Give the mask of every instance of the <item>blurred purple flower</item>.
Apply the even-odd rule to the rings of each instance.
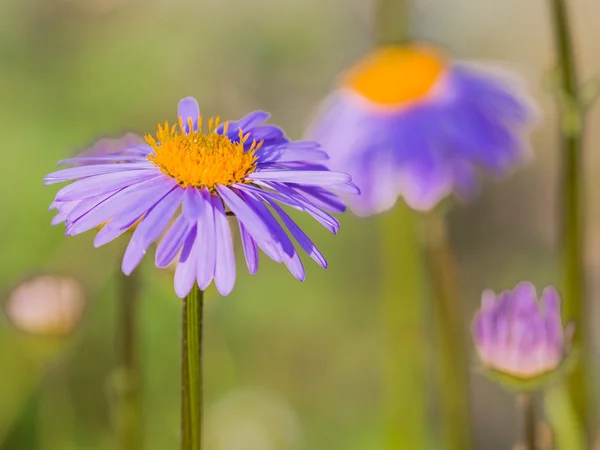
[[[308,132],[309,138],[320,143],[330,156],[328,167],[351,174],[362,194],[348,200],[350,208],[359,215],[369,215],[385,211],[393,207],[399,195],[403,197],[409,206],[418,210],[429,210],[448,194],[455,193],[462,201],[470,198],[478,192],[477,168],[495,174],[503,174],[523,161],[530,152],[523,138],[535,115],[534,103],[526,94],[522,81],[492,68],[448,60],[439,50],[420,44],[401,46],[390,46],[377,49],[360,61],[342,78],[339,88],[328,97]]]
[[[480,359],[487,368],[522,379],[529,379],[555,370],[568,354],[573,330],[571,326],[564,328],[561,320],[559,295],[554,287],[545,287],[538,304],[536,289],[531,283],[521,282],[511,291],[505,291],[498,295],[491,291],[483,292],[481,308],[475,317],[473,325],[473,336]]]
[[[217,119],[210,119],[208,129],[203,132],[198,104],[192,97],[180,101],[178,109],[179,125],[159,125],[156,137],[146,136],[147,143],[102,155],[92,154],[59,162],[77,166],[49,174],[45,178],[46,184],[75,181],[59,191],[51,207],[59,212],[53,223],[66,222],[66,235],[76,235],[108,222],[95,237],[94,246],[101,246],[115,239],[137,223],[122,262],[122,271],[128,275],[135,269],[152,243],[160,239],[156,253],[156,267],[165,267],[181,253],[175,273],[175,291],[181,298],[188,294],[196,282],[202,290],[213,282],[222,295],[230,294],[235,282],[236,268],[228,216],[236,216],[249,272],[256,273],[258,266],[258,247],[276,262],[284,262],[294,276],[301,281],[306,277],[303,264],[285,228],[297,242],[320,266],[327,267],[326,260],[308,237],[281,207],[280,203],[308,213],[334,234],[339,228],[339,222],[325,211],[343,212],[346,206],[329,189],[350,193],[359,193],[347,174],[331,171],[318,163],[328,157],[315,142],[289,142],[279,127],[262,124],[270,115],[261,111],[253,112],[239,120],[219,125]]]

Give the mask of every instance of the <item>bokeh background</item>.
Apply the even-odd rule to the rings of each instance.
[[[372,45],[373,2],[365,0],[212,0],[0,0],[0,144],[3,170],[0,179],[0,291],[5,299],[16,284],[35,272],[71,273],[84,284],[89,300],[81,326],[67,342],[37,339],[15,331],[4,317],[0,321],[0,450],[114,449],[111,403],[114,381],[117,276],[123,241],[93,250],[91,234],[65,239],[63,226],[51,228],[48,208],[56,189],[42,187],[42,176],[54,169],[56,161],[81,150],[99,137],[121,135],[124,131],[153,132],[157,122],[174,118],[177,100],[188,95],[198,98],[204,113],[234,119],[256,108],[272,112],[272,122],[284,127],[291,138],[300,138],[323,96],[331,89],[339,71]],[[381,448],[383,439],[380,421],[382,338],[379,324],[378,285],[380,269],[377,219],[365,220],[345,214],[340,234],[333,238],[315,222],[301,216],[297,218],[330,261],[326,271],[306,260],[307,279],[301,286],[283,267],[263,258],[258,275],[249,276],[239,259],[237,287],[229,297],[221,298],[212,286],[207,293],[205,324],[206,415],[211,450],[345,450]],[[553,43],[546,0],[414,0],[413,35],[445,45],[461,58],[498,62],[524,75],[541,108],[541,123],[534,133],[535,161],[506,180],[486,180],[480,198],[450,213],[451,233],[458,257],[466,324],[470,320],[484,288],[504,289],[527,277],[541,286],[557,281],[556,222],[556,185],[558,177],[557,119],[547,75],[553,60]],[[146,449],[177,449],[179,430],[180,302],[173,294],[171,272],[154,270],[151,256],[138,269],[143,284],[141,314]],[[477,373],[473,357],[472,402],[476,449],[508,449],[514,441],[516,420],[513,398]],[[600,226],[599,177],[600,107],[590,111],[586,142],[589,283],[593,300],[600,291]],[[600,3],[595,0],[573,0],[570,5],[579,66],[585,81],[600,73]],[[431,355],[431,380],[435,372],[433,340],[420,343],[401,342],[397,345],[419,345]],[[399,286],[397,302],[409,302]],[[433,384],[431,411],[436,414]]]

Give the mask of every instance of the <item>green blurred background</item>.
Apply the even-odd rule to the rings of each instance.
[[[153,132],[157,122],[174,118],[178,99],[195,95],[204,113],[234,119],[254,109],[263,109],[295,139],[300,137],[323,96],[330,90],[339,71],[372,44],[372,2],[364,0],[202,0],[0,0],[0,120],[3,172],[0,181],[0,289],[6,296],[19,281],[32,273],[48,271],[75,275],[87,287],[89,304],[83,323],[68,343],[43,342],[16,332],[3,317],[0,323],[0,450],[115,449],[111,425],[111,381],[116,359],[115,339],[117,278],[123,241],[93,250],[91,234],[65,239],[63,226],[50,227],[51,214],[46,211],[57,189],[42,187],[42,176],[54,169],[56,161],[83,149],[98,137],[121,135],[124,131]],[[358,219],[346,213],[338,237],[332,237],[314,221],[298,215],[298,220],[330,261],[326,272],[307,259],[307,280],[301,285],[284,268],[263,257],[258,275],[249,276],[239,257],[237,287],[229,297],[221,298],[212,286],[206,293],[205,355],[207,432],[214,440],[207,450],[345,450],[381,448],[383,441],[380,425],[382,339],[379,324],[378,285],[380,269],[377,219]],[[467,207],[451,211],[452,237],[459,261],[466,322],[470,320],[484,288],[504,289],[527,277],[541,286],[556,281],[555,222],[555,187],[557,175],[557,125],[551,94],[545,90],[544,75],[554,60],[546,1],[495,0],[414,0],[413,35],[444,44],[462,58],[500,62],[525,76],[541,105],[542,123],[533,136],[537,160],[505,181],[486,180],[480,197]],[[171,272],[154,270],[152,257],[147,257],[138,270],[144,282],[141,305],[146,449],[177,449],[179,432],[180,302],[173,293]],[[512,397],[479,375],[473,357],[472,402],[476,449],[506,449],[515,441],[515,408]],[[598,294],[600,262],[600,207],[595,180],[599,175],[600,114],[597,109],[590,114],[586,163],[588,182],[588,251],[592,294]],[[577,0],[571,4],[579,62],[585,78],[600,72],[600,4],[595,0]],[[433,341],[398,345],[420,345],[431,357],[431,380],[435,370]],[[408,302],[399,287],[397,302]]]

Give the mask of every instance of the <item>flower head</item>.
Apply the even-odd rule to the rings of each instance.
[[[378,48],[360,61],[341,78],[338,89],[329,96],[308,133],[311,139],[318,141],[330,155],[328,166],[351,174],[362,194],[349,200],[349,206],[359,215],[370,215],[390,209],[401,195],[413,209],[430,210],[443,198],[452,193],[463,199],[472,197],[477,191],[476,169],[481,169],[496,174],[504,173],[522,161],[527,153],[522,133],[534,118],[534,107],[518,82],[487,68],[452,61],[436,49],[420,44]]]
[[[483,292],[481,310],[477,313],[473,325],[473,336],[480,359],[487,368],[520,379],[530,379],[554,371],[562,362],[568,353],[572,332],[572,327],[564,328],[561,321],[560,308],[560,297],[553,287],[544,288],[538,303],[535,287],[531,283],[523,282],[515,287],[513,291],[505,291],[498,295],[491,291]]]
[[[81,320],[85,304],[85,296],[84,291],[80,283],[72,277],[48,275],[39,275],[23,282],[13,289],[5,303],[5,312],[9,320],[17,329],[33,335],[62,337],[71,334]]]
[[[129,275],[139,263],[152,243],[160,239],[156,252],[156,267],[166,267],[180,253],[180,257],[175,273],[175,292],[182,297],[189,293],[195,282],[203,290],[214,281],[220,293],[226,295],[232,290],[236,275],[232,238],[227,215],[237,219],[247,265],[250,272],[256,273],[258,265],[258,247],[272,259],[285,264],[296,278],[303,280],[305,275],[301,260],[286,230],[319,265],[326,267],[326,260],[309,238],[282,208],[282,204],[307,213],[335,234],[339,228],[339,222],[324,210],[341,213],[346,207],[330,189],[350,193],[359,193],[347,174],[331,171],[319,163],[328,157],[315,142],[290,142],[279,127],[262,124],[270,115],[261,111],[252,112],[240,120],[220,124],[218,118],[208,120],[205,129],[195,98],[180,100],[176,124],[159,124],[157,134],[145,136],[146,143],[109,155],[76,157],[58,163],[77,165],[45,176],[46,184],[75,181],[59,191],[51,207],[60,211],[53,223],[66,222],[66,235],[75,235],[92,229],[106,222],[94,241],[95,246],[107,244],[138,222],[124,255],[122,271]]]

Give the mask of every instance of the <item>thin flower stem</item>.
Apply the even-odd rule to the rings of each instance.
[[[141,395],[141,376],[138,355],[138,332],[137,313],[139,298],[139,281],[136,271],[127,277],[119,271],[119,293],[118,297],[119,323],[119,329],[117,341],[119,360],[117,395],[117,429],[119,448],[126,450],[141,450],[143,443]]]
[[[409,40],[410,34],[409,26],[410,24],[410,0],[378,0],[375,13],[375,35],[376,41],[379,45],[394,44],[402,43]]]
[[[203,293],[196,285],[183,301],[182,372],[182,407],[181,416],[182,450],[200,450],[202,446],[202,419],[203,415],[202,400],[203,379],[202,366],[202,339]]]
[[[384,384],[386,443],[388,450],[409,449],[429,449],[429,434],[427,404],[429,399],[426,379],[427,349],[425,329],[426,319],[423,289],[423,266],[416,226],[416,213],[412,211],[403,203],[399,202],[393,211],[382,216],[381,236],[383,263],[383,284],[382,315],[385,337],[385,373]]]
[[[577,73],[574,58],[566,2],[562,0],[551,0],[552,17],[556,40],[557,62],[559,66],[561,86],[559,95],[561,110],[561,142],[563,157],[563,180],[559,190],[562,203],[562,231],[564,316],[568,320],[574,320],[579,328],[573,343],[580,351],[582,356],[568,379],[568,390],[572,405],[581,426],[583,432],[591,430],[590,408],[588,403],[589,395],[589,381],[586,374],[588,349],[587,344],[588,333],[585,318],[585,278],[582,194],[582,154],[583,132],[583,110],[580,99]]]
[[[465,329],[462,314],[463,309],[460,302],[456,264],[448,237],[445,220],[442,213],[435,211],[426,215],[424,219],[426,259],[435,300],[434,306],[436,335],[440,357],[440,366],[437,371],[441,397],[441,418],[445,448],[449,450],[467,450],[471,447],[469,409],[468,358],[466,347]]]
[[[522,413],[522,419],[523,423],[522,428],[522,437],[521,448],[524,450],[537,450],[537,431],[534,396],[532,392],[524,392],[517,395]]]

